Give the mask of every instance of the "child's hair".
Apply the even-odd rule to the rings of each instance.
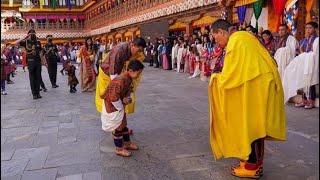
[[[314,28],[317,29],[318,27],[318,23],[312,21],[307,23],[306,24],[306,25],[310,25]]]
[[[135,72],[141,70],[145,69],[144,68],[144,66],[140,61],[136,60],[131,60],[133,61],[130,61],[129,65],[128,63],[127,72],[129,70],[133,70]]]
[[[194,46],[192,49],[192,53],[196,55],[197,56],[199,56],[199,53],[196,47]]]
[[[70,64],[68,63],[72,62],[71,59],[67,59],[65,62],[66,64]]]

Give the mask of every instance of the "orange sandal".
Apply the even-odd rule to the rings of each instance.
[[[139,148],[137,144],[130,142],[124,142],[124,148],[128,150],[138,150]]]
[[[232,169],[243,168],[245,165],[245,161],[239,160],[238,164],[232,165],[231,169],[232,167]]]
[[[123,148],[119,148],[117,147],[115,151],[116,154],[123,157],[130,157],[131,155],[131,151],[130,153],[127,149]]]
[[[238,166],[231,168],[231,174],[234,176],[244,178],[248,178],[259,179],[263,174],[263,168],[264,167],[260,166],[256,169],[254,170],[250,170],[245,168],[245,162],[241,162],[241,160],[238,165]]]

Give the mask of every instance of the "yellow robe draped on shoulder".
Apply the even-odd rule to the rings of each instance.
[[[210,81],[208,89],[210,114],[210,143],[215,159],[231,157],[235,157],[246,161],[251,151],[251,144],[254,140],[265,137],[268,140],[286,140],[286,124],[283,89],[275,61],[269,54],[269,53],[257,39],[247,32],[240,31],[232,34],[229,38],[226,50],[223,69],[221,73],[212,75]]]
[[[100,66],[99,68],[99,73],[97,79],[96,91],[96,95],[95,99],[96,107],[97,111],[101,113],[102,107],[102,99],[100,98],[100,94],[103,93],[109,84],[111,80],[109,76],[105,74],[101,68]],[[132,103],[128,105],[125,107],[125,111],[127,114],[134,113],[135,105],[135,99],[136,90],[139,84],[141,79],[142,73],[141,73],[138,78],[139,79],[134,80],[134,95],[132,99]],[[124,71],[131,60],[138,60],[142,62],[145,58],[144,54],[142,53],[137,53],[139,54],[130,57],[129,61],[126,61],[124,66],[123,71]],[[109,54],[109,52],[103,59],[102,61],[104,61]]]

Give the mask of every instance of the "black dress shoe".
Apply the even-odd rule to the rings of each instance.
[[[57,85],[53,85],[52,88],[56,88],[60,86]]]
[[[154,68],[159,68],[159,66],[155,66]]]
[[[47,92],[47,89],[45,88],[43,88],[44,92]]]
[[[43,98],[39,95],[35,95],[34,97],[33,95],[33,99],[38,99]]]
[[[70,93],[74,93],[76,92],[72,89],[71,88]]]

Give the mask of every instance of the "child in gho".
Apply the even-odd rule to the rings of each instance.
[[[70,87],[70,93],[75,93],[77,91],[76,88],[76,87],[79,83],[79,82],[75,74],[76,67],[73,65],[71,60],[69,59],[65,62],[66,64],[66,69],[68,76],[68,84]]]
[[[127,150],[138,150],[138,146],[130,141],[130,134],[132,134],[132,130],[128,130],[125,110],[125,106],[132,102],[131,94],[133,94],[133,80],[138,78],[142,71],[144,66],[141,62],[137,60],[132,60],[129,64],[126,71],[121,74],[112,80],[104,92],[99,96],[105,101],[102,105],[101,119],[102,123],[102,129],[106,132],[112,132],[113,137],[116,148],[115,153],[120,156],[127,157],[131,156],[131,153]]]

